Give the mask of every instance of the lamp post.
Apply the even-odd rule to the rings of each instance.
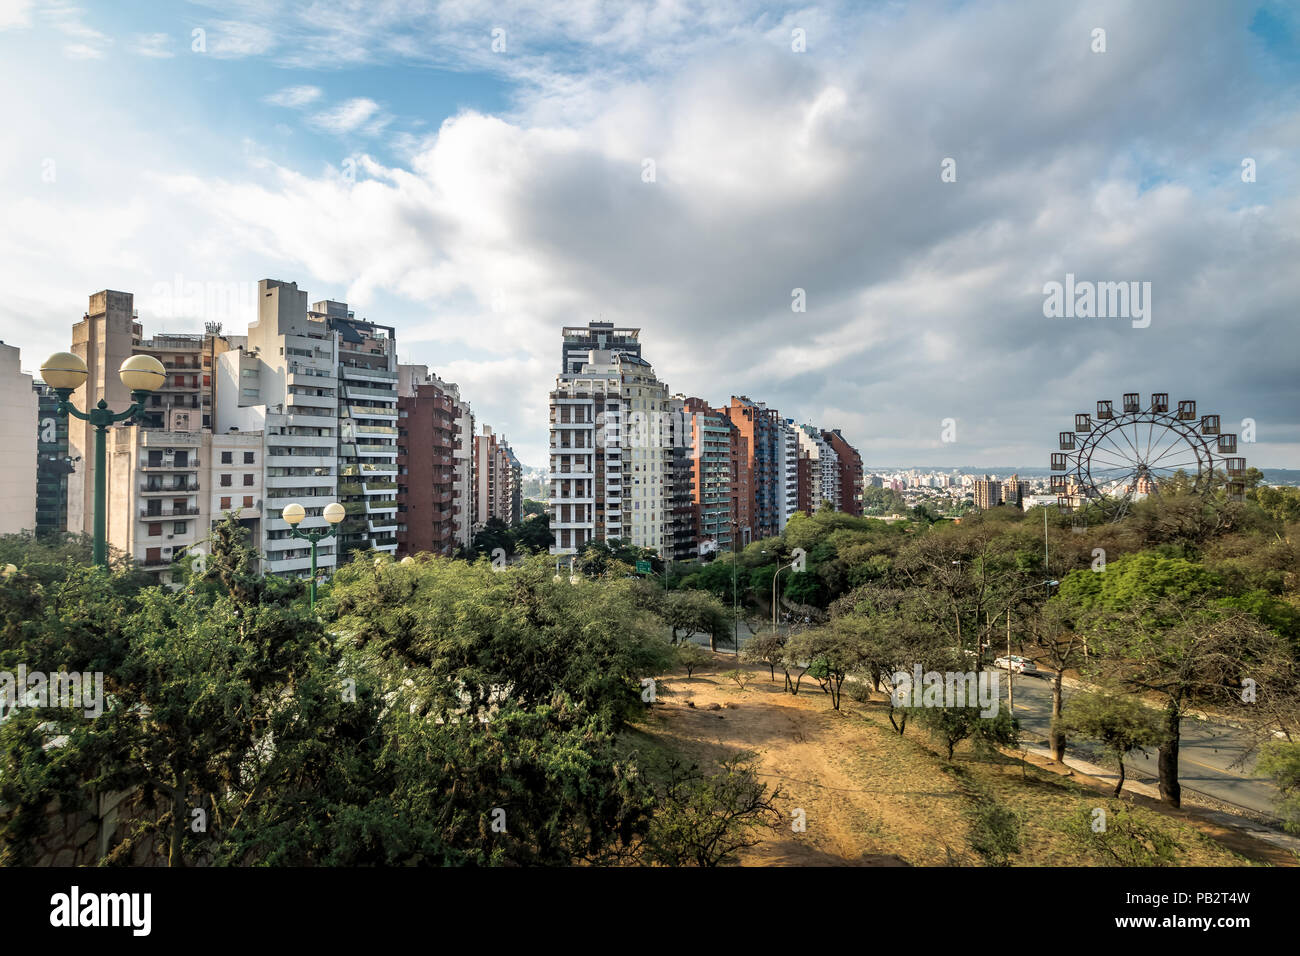
[[[324,507],[323,516],[330,526],[325,530],[314,532],[303,532],[296,527],[306,516],[306,510],[299,503],[289,503],[282,511],[281,516],[290,526],[292,537],[308,541],[311,549],[311,575],[309,591],[310,608],[314,610],[316,597],[317,557],[317,545],[322,540],[336,535],[338,525],[346,515],[346,510],[342,504],[335,502]]]
[[[772,602],[772,621],[773,635],[777,630],[777,585],[781,571],[791,569],[798,563],[798,559],[789,565],[781,566],[778,561],[778,565],[773,577]]]
[[[150,393],[162,385],[166,377],[165,367],[153,356],[140,354],[129,357],[119,367],[120,380],[131,390],[132,405],[119,414],[110,410],[102,398],[94,408],[84,412],[74,407],[70,401],[72,393],[86,381],[89,372],[84,361],[73,353],[59,352],[49,357],[41,367],[43,381],[54,388],[58,398],[56,414],[62,416],[71,415],[95,427],[95,477],[93,523],[93,562],[103,568],[108,568],[106,533],[106,436],[108,427],[117,423],[140,420],[145,409],[144,401]]]

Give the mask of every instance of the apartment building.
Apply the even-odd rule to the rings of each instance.
[[[482,425],[482,433],[474,438],[474,471],[475,487],[474,506],[475,510],[474,531],[480,530],[494,517],[510,526],[522,521],[522,468],[507,442],[500,436],[495,435],[490,426]]]
[[[669,500],[668,530],[666,536],[665,555],[672,560],[691,560],[699,555],[699,545],[695,530],[693,472],[693,433],[690,413],[686,409],[685,396],[677,395],[669,399],[666,438],[671,450],[668,496]]]
[[[823,436],[821,429],[811,425],[803,425],[796,431],[801,450],[811,459],[809,472],[810,488],[808,496],[811,511],[819,510],[825,504],[835,510],[840,510],[840,469],[837,455],[833,447]]]
[[[1002,504],[1002,482],[987,475],[982,479],[977,479],[974,483],[974,503],[975,507],[985,510]]]
[[[552,553],[573,553],[592,541],[622,540],[666,554],[671,525],[673,453],[669,438],[669,397],[667,387],[655,377],[653,368],[636,354],[592,349],[578,371],[560,375],[550,396],[551,427],[548,511],[555,540]]]
[[[125,410],[132,399],[117,373],[122,362],[134,354],[149,354],[164,364],[165,381],[146,398],[142,424],[117,425],[109,430],[106,451],[108,506],[105,522],[108,544],[130,557],[164,584],[171,582],[170,566],[205,541],[209,528],[207,488],[214,388],[213,362],[229,350],[229,343],[216,326],[201,334],[160,334],[145,339],[131,293],[103,290],[90,296],[87,312],[72,328],[72,351],[87,362],[87,381],[73,393],[72,402],[82,410],[104,400],[115,410]],[[78,418],[67,419],[68,457],[73,467],[67,478],[67,529],[72,532],[93,533],[94,429]]]
[[[422,366],[399,365],[398,386],[397,529],[398,553],[404,555],[426,552],[449,555],[462,543],[457,533],[458,518],[473,502],[462,499],[457,480],[457,451],[462,444],[459,428],[458,390],[454,395],[448,386]]]
[[[861,491],[863,471],[860,455],[845,439],[839,429],[822,430],[822,437],[835,453],[838,470],[838,482],[839,496],[836,507],[840,511],[860,517],[862,513],[862,502]]]
[[[339,359],[336,344],[338,335],[320,314],[308,315],[307,294],[290,281],[260,280],[258,316],[245,337],[228,337],[229,350],[216,357],[215,398],[217,432],[224,436],[241,434],[261,441],[263,473],[262,507],[259,511],[260,539],[251,542],[263,552],[266,573],[300,577],[310,573],[310,548],[307,542],[293,538],[280,513],[291,501],[301,504],[308,514],[298,527],[305,531],[329,528],[322,515],[324,507],[338,499],[339,435]],[[336,540],[328,537],[318,544],[317,561],[319,569],[330,569],[337,564]],[[244,488],[244,471],[230,471],[233,505],[236,473],[240,474],[238,489]]]
[[[800,449],[797,432],[793,419],[785,419],[779,423],[777,431],[778,444],[777,453],[777,481],[778,533],[783,532],[790,519],[799,509],[799,463]]]
[[[1013,474],[1009,479],[1002,483],[1002,501],[1006,504],[1020,507],[1022,500],[1030,494],[1030,482],[1019,479],[1018,474]]]
[[[66,527],[68,477],[76,465],[68,454],[68,417],[56,414],[58,398],[54,389],[37,380],[33,385],[38,404],[37,439],[36,534],[41,535],[61,533]]]
[[[213,434],[211,439],[208,513],[211,524],[223,520],[229,515],[235,516],[238,522],[250,532],[249,542],[262,541],[262,523],[265,469],[264,450],[265,436],[260,432],[236,432]]]
[[[37,526],[37,485],[38,457],[36,428],[38,407],[38,399],[33,387],[33,375],[22,373],[19,349],[0,342],[0,409],[0,447],[6,452],[0,462],[0,534],[34,532]]]
[[[749,504],[748,525],[753,540],[774,536],[779,533],[780,514],[784,497],[784,461],[781,457],[779,438],[780,417],[778,411],[744,396],[732,396],[730,405],[718,409],[738,430],[746,448],[749,483]]]
[[[414,396],[416,387],[425,384],[432,385],[449,399],[454,410],[454,439],[452,449],[452,485],[453,489],[452,526],[455,545],[467,549],[472,542],[474,529],[474,499],[475,493],[474,460],[475,417],[469,402],[463,399],[458,385],[443,380],[423,365],[398,365],[398,396]]]
[[[588,360],[589,353],[593,351],[605,351],[641,358],[640,328],[616,328],[613,323],[598,321],[590,322],[587,326],[565,327],[562,331],[562,349],[561,374],[577,373]]]
[[[732,550],[734,529],[732,448],[734,428],[728,418],[715,412],[704,399],[688,398],[683,401],[684,413],[689,415],[692,512],[695,536],[700,554]]]
[[[398,372],[395,329],[357,318],[345,303],[327,300],[313,304],[308,318],[321,321],[337,336],[339,499],[348,514],[338,527],[340,561],[345,563],[353,552],[372,550],[395,555],[398,547],[398,424]]]

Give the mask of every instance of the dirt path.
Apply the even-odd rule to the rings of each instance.
[[[1061,831],[1063,821],[1098,795],[1063,778],[1057,770],[1013,758],[975,763],[959,749],[957,769],[938,757],[925,734],[911,726],[902,738],[889,725],[882,705],[843,699],[841,713],[832,710],[829,698],[814,681],[805,680],[797,697],[784,692],[781,676],[772,682],[766,669],[758,670],[742,691],[728,675],[734,660],[720,655],[691,679],[680,673],[659,679],[658,702],[641,728],[660,745],[707,766],[741,751],[753,752],[763,781],[781,792],[776,802],[786,821],[759,845],[742,852],[738,861],[745,865],[982,865],[984,861],[971,849],[969,809],[989,795],[1024,814],[1024,845],[1014,861],[1022,864],[1077,865],[1081,862]],[[1246,853],[1258,862],[1286,862],[1267,851],[1251,852],[1251,845],[1180,814],[1179,837],[1189,865],[1241,865],[1249,862],[1236,854]],[[794,811],[802,811],[805,829],[796,831]]]

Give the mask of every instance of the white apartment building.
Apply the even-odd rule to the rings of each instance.
[[[820,429],[812,425],[803,425],[797,429],[797,436],[800,446],[813,461],[812,507],[814,511],[818,510],[824,502],[828,502],[832,508],[839,509],[840,495],[840,477],[837,454],[828,442],[822,438]]]
[[[798,430],[794,425],[793,420],[784,420],[777,429],[778,445],[777,459],[779,467],[778,512],[778,530],[783,532],[791,517],[798,511],[798,465],[800,449]]]
[[[671,519],[669,494],[672,474],[672,444],[668,437],[669,391],[655,376],[652,367],[636,355],[605,350],[591,350],[578,371],[559,375],[550,399],[551,430],[548,511],[555,540],[552,553],[574,553],[591,541],[622,540],[663,553]]]
[[[308,316],[307,294],[294,283],[263,279],[259,284],[259,315],[243,339],[229,338],[232,349],[218,357],[216,375],[217,432],[223,435],[261,436],[263,475],[260,540],[253,542],[264,554],[266,573],[301,576],[310,572],[310,545],[291,536],[289,526],[280,517],[284,506],[294,501],[302,505],[308,514],[298,527],[306,532],[328,528],[322,514],[324,507],[338,499],[338,402],[339,394],[337,338],[324,319]],[[318,569],[329,569],[337,564],[337,542],[329,537],[318,544]]]
[[[37,475],[37,430],[38,398],[33,389],[33,375],[21,373],[19,349],[0,342],[0,416],[0,448],[4,449],[3,462],[0,466],[0,535],[36,530]]]

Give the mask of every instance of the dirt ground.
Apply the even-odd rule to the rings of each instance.
[[[741,865],[983,865],[983,859],[970,847],[967,811],[983,792],[1022,813],[1022,852],[1012,859],[1014,865],[1086,865],[1091,861],[1077,858],[1059,827],[1078,807],[1096,805],[1101,787],[1089,789],[1090,778],[1064,776],[1061,769],[1009,755],[993,761],[979,761],[959,746],[955,770],[945,762],[923,730],[910,726],[902,738],[889,725],[883,702],[854,702],[845,694],[838,714],[816,682],[805,678],[798,696],[785,693],[780,672],[772,682],[766,668],[744,668],[753,675],[743,691],[728,675],[735,658],[721,656],[688,679],[683,670],[659,679],[658,702],[641,728],[657,747],[678,752],[706,767],[739,751],[753,751],[764,783],[781,791],[776,803],[786,822],[760,844],[739,854]],[[1182,865],[1295,865],[1295,859],[1259,842],[1176,813],[1159,817],[1178,835]],[[807,829],[794,831],[795,810],[802,810]]]

